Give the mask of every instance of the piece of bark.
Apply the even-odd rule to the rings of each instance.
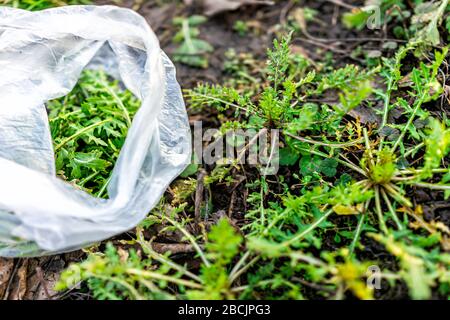
[[[13,287],[12,288],[11,293],[8,298],[8,299],[13,300],[23,300],[27,290],[27,284],[28,266],[29,262],[28,259],[23,259],[19,268],[16,275],[16,279],[14,279]]]
[[[0,299],[3,299],[4,295],[6,294],[6,290],[8,286],[10,279],[14,269],[14,259],[0,258]]]
[[[192,245],[191,244],[177,243],[158,243],[152,242],[152,248],[158,253],[163,254],[170,251],[172,254],[185,253],[190,253],[195,251]]]

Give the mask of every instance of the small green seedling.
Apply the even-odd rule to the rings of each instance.
[[[190,66],[202,68],[208,68],[208,54],[214,51],[213,47],[207,42],[198,38],[200,34],[199,26],[207,21],[205,17],[197,15],[194,15],[187,18],[180,17],[173,20],[173,24],[182,29],[173,37],[173,41],[180,45],[175,51],[173,55],[174,60]]]
[[[236,20],[236,21],[233,26],[233,30],[237,32],[240,36],[244,36],[248,34],[249,28],[246,22],[241,20]]]

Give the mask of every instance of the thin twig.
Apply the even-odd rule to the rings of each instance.
[[[355,145],[360,143],[363,142],[363,138],[358,139],[353,141],[341,143],[331,142],[325,142],[317,141],[310,139],[302,137],[296,136],[287,132],[283,133],[292,138],[306,143],[335,148],[343,148]]]
[[[195,222],[198,224],[200,222],[201,210],[201,204],[203,200],[204,184],[204,177],[206,176],[206,172],[203,168],[198,172],[196,190],[195,194],[194,215]]]
[[[403,230],[403,226],[400,221],[395,211],[389,198],[383,188],[381,188],[380,191],[383,198],[386,203],[387,206],[389,211],[391,214],[393,219],[397,226],[399,230]]]
[[[450,185],[441,185],[429,183],[421,182],[414,182],[413,185],[420,187],[436,190],[450,190]]]
[[[380,193],[379,186],[375,186],[375,202],[376,210],[380,226],[380,227],[384,234],[388,234],[388,232],[383,216],[383,214],[380,201]]]

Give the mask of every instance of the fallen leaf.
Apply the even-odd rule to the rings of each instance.
[[[354,206],[350,206],[338,204],[335,204],[332,209],[335,213],[339,215],[355,215],[360,214],[363,210],[363,204],[358,204]]]
[[[302,8],[299,8],[295,9],[292,15],[302,31],[305,32],[306,30],[306,20],[304,14],[304,9]]]
[[[60,272],[64,269],[65,263],[58,255],[53,257],[45,257],[30,259],[28,261],[28,267],[29,273],[27,277],[27,288],[25,296],[22,298],[25,300],[48,300],[57,295],[59,293],[53,290],[53,289],[60,276]]]
[[[377,124],[381,122],[381,117],[376,113],[374,108],[370,108],[365,106],[359,106],[355,108],[351,110],[350,110],[348,114],[354,118],[359,120],[362,124],[372,123]]]
[[[441,243],[443,250],[448,251],[450,251],[450,237],[444,236],[441,241]]]
[[[5,293],[14,267],[14,260],[12,259],[0,258],[0,299],[2,299]]]
[[[28,263],[28,259],[24,259],[22,262],[21,266],[19,268],[16,276],[17,280],[14,284],[13,288],[9,297],[7,297],[11,300],[23,300],[24,297],[27,289],[27,285]]]
[[[129,252],[120,247],[118,249],[118,253],[120,260],[122,263],[126,263],[126,260],[127,262],[129,256]]]
[[[60,278],[60,272],[45,272],[45,275],[41,269],[36,269],[36,275],[40,284],[34,294],[34,300],[50,300],[59,293],[53,289]]]

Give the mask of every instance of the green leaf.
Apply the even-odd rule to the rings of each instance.
[[[195,174],[196,173],[197,173],[199,165],[192,163],[194,164],[189,164],[186,168],[180,175],[180,177],[185,178]]]
[[[300,156],[299,154],[290,148],[288,147],[279,149],[280,165],[294,165],[298,160]]]
[[[345,27],[349,29],[354,29],[361,30],[365,27],[368,20],[372,13],[364,11],[360,9],[356,9],[353,11],[344,13],[342,17],[342,21]]]
[[[337,171],[338,162],[335,159],[331,158],[327,158],[323,160],[322,160],[320,164],[320,170],[325,176],[329,177],[333,177],[336,175]]]
[[[431,170],[439,167],[443,158],[450,152],[450,129],[446,128],[445,125],[438,120],[434,118],[429,118],[429,126],[428,135],[425,140],[426,150],[424,158],[425,158],[424,170],[423,177],[428,177],[432,176]]]
[[[233,257],[238,253],[240,245],[242,241],[242,237],[238,234],[230,224],[226,218],[221,218],[217,224],[212,227],[210,232],[208,235],[208,241],[206,244],[207,253],[208,257],[214,260],[220,265],[224,265],[230,262]]]
[[[207,20],[208,19],[204,16],[200,15],[193,15],[189,17],[188,18],[189,25],[194,26],[196,26],[205,23]]]
[[[316,157],[312,157],[308,155],[304,156],[303,155],[301,159],[300,160],[300,173],[304,176],[311,175],[314,173],[320,173],[321,169],[321,162],[320,158]]]

